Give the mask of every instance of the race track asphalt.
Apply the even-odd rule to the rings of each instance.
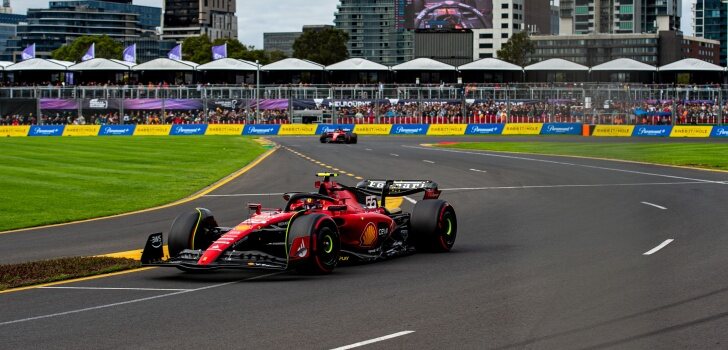
[[[270,349],[332,349],[405,331],[411,332],[360,347],[366,349],[721,349],[728,347],[728,253],[728,173],[576,158],[446,150],[421,147],[421,143],[464,138],[361,137],[359,145],[322,145],[313,137],[272,138],[282,147],[248,173],[204,197],[181,206],[105,220],[0,235],[0,264],[52,257],[108,253],[141,248],[148,233],[165,231],[178,211],[198,206],[211,208],[221,225],[232,225],[247,215],[246,202],[259,202],[272,207],[283,205],[280,192],[313,190],[314,172],[326,170],[314,160],[354,175],[338,177],[342,183],[355,184],[356,178],[434,179],[458,213],[459,233],[453,252],[445,254],[420,254],[369,265],[344,267],[327,276],[304,276],[288,273],[269,275],[234,271],[200,275],[159,268],[54,286],[0,294],[0,349],[158,349],[183,348]],[[584,141],[580,138],[548,138],[554,142]],[[413,207],[405,200],[403,210]]]

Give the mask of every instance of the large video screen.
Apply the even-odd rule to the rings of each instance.
[[[487,29],[493,27],[493,7],[492,0],[406,0],[405,22],[408,29]]]

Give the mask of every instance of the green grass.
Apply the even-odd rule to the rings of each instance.
[[[645,162],[670,165],[685,166],[713,169],[728,170],[728,144],[722,143],[717,144],[701,143],[588,143],[554,142],[467,142],[436,146],[441,147],[475,150],[502,151],[509,152],[593,157]]]
[[[241,168],[263,153],[265,149],[251,138],[236,136],[186,136],[182,137],[156,137],[0,138],[0,231],[111,215],[165,204],[188,196]]]
[[[74,257],[17,264],[5,265],[0,265],[0,291],[8,289],[77,278],[97,275],[121,271],[141,267],[140,262],[130,259],[102,257]]]

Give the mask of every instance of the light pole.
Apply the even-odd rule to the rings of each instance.
[[[257,67],[256,76],[256,120],[260,120],[260,94],[259,96],[260,88],[260,67],[259,60],[255,61]]]

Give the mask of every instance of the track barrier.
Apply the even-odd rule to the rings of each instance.
[[[95,136],[177,136],[200,135],[238,135],[261,136],[292,135],[317,135],[337,129],[350,130],[361,135],[419,135],[442,136],[475,135],[577,135],[599,137],[661,137],[684,138],[728,138],[728,126],[721,125],[717,126],[623,125],[590,125],[578,123],[513,123],[511,124],[244,124],[215,124],[119,125],[60,125],[0,126],[0,137],[40,137],[61,136],[72,137]]]

